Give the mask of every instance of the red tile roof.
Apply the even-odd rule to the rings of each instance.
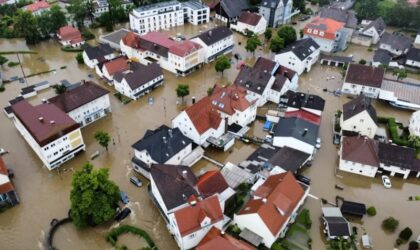
[[[61,36],[61,40],[66,41],[70,41],[70,43],[74,44],[83,41],[81,34],[79,30],[71,26],[63,26],[65,27],[61,27],[57,32],[57,34],[60,38]]]
[[[331,40],[335,40],[336,38],[336,34],[339,30],[343,28],[345,24],[341,22],[339,22],[329,18],[325,18],[315,17],[313,20],[304,27],[304,34],[311,36],[314,36],[322,38]],[[320,32],[324,32],[323,36],[322,34],[321,36]]]
[[[12,185],[8,176],[8,173],[7,168],[2,158],[0,156],[0,194],[8,193],[14,189],[13,185]]]
[[[79,124],[75,122],[72,118],[53,104],[47,103],[36,106],[32,106],[28,101],[22,100],[12,105],[11,107],[14,114],[21,122],[41,147],[46,145],[51,142],[72,131],[79,128]]]
[[[262,199],[253,199],[249,201],[239,213],[239,215],[257,213],[261,219],[274,236],[277,234],[290,215],[304,195],[304,190],[300,184],[296,180],[291,172],[279,174],[270,176],[256,191],[254,195]]]
[[[238,22],[241,22],[252,26],[256,26],[259,22],[261,18],[262,17],[258,14],[249,12],[250,11],[243,11],[239,17]]]
[[[220,115],[211,103],[211,99],[208,97],[204,97],[199,101],[186,109],[185,111],[189,117],[199,134],[202,134],[211,128],[216,129],[221,125],[222,119]]]
[[[153,32],[149,32],[144,35],[141,36],[142,39],[158,44],[164,47],[168,48],[172,46],[177,44],[176,41],[172,40],[169,36],[163,33],[156,31],[151,31]]]
[[[174,212],[174,214],[178,227],[181,236],[185,236],[190,234],[196,231],[201,229],[201,224],[204,219],[208,218],[211,220],[211,224],[214,224],[223,220],[224,216],[217,196],[212,196],[198,202],[193,206],[186,207],[178,210]]]
[[[226,233],[222,233],[218,228],[212,227],[210,231],[206,235],[200,242],[196,248],[196,250],[252,250],[257,250],[247,243],[241,240],[239,240]]]
[[[215,194],[220,194],[225,190],[230,187],[229,186],[223,176],[220,172],[221,171],[208,171],[198,179],[197,183],[197,187],[199,191],[204,197],[207,197],[211,196]]]
[[[123,72],[129,69],[129,65],[127,62],[127,57],[123,56],[121,57],[115,58],[103,64],[103,67],[106,68],[110,76],[112,76],[117,73],[122,72]]]
[[[139,48],[140,36],[137,34],[133,32],[129,32],[126,36],[122,38],[123,43],[127,46],[128,46],[132,48]]]
[[[246,89],[240,86],[235,85],[231,85],[224,87],[220,87],[215,84],[212,94],[210,98],[214,107],[220,111],[227,114],[232,115],[237,111],[243,112],[253,104],[246,99],[247,91]]]
[[[186,40],[178,43],[170,47],[169,48],[169,52],[178,56],[183,57],[184,57],[196,51],[201,48],[201,45],[198,44],[194,42]]]
[[[344,137],[342,144],[342,159],[348,161],[355,162],[370,166],[379,167],[380,161],[378,156],[379,150],[379,146],[378,142],[369,138],[365,137],[353,136],[355,137]]]
[[[320,125],[321,121],[321,117],[305,110],[301,109],[298,109],[300,110],[286,112],[284,115],[284,117],[296,117],[303,120],[307,121],[316,125]]]
[[[43,0],[39,1],[35,1],[34,3],[27,5],[23,7],[24,9],[31,12],[35,12],[42,9],[46,9],[50,8],[50,6],[46,1],[42,1]]]

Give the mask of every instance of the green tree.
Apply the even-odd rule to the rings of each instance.
[[[260,4],[261,2],[261,0],[248,0],[248,1],[251,5],[256,6]]]
[[[367,214],[370,216],[375,216],[377,213],[376,208],[373,206],[369,207],[367,210]]]
[[[221,72],[223,77],[223,74],[225,70],[230,68],[231,66],[230,61],[228,57],[224,55],[218,57],[215,64],[215,69],[217,72]]]
[[[58,5],[53,5],[50,10],[49,12],[50,26],[50,33],[55,32],[61,27],[62,27],[68,24],[67,23],[66,18],[64,13]]]
[[[330,0],[319,0],[318,3],[321,7],[322,6],[329,5],[330,4]]]
[[[368,62],[364,59],[360,59],[362,60],[359,60],[359,64],[364,65]]]
[[[78,53],[77,53],[76,57],[75,57],[78,64],[84,64],[83,54],[80,52]]]
[[[399,221],[392,217],[388,217],[387,219],[383,220],[382,225],[382,227],[386,230],[393,232],[395,232],[395,231],[399,224]]]
[[[24,38],[28,44],[34,44],[38,42],[39,42],[40,38],[40,33],[39,33],[37,21],[35,17],[32,13],[28,11],[18,10],[15,16],[14,17],[14,29],[17,35]]]
[[[400,231],[399,238],[405,241],[406,242],[410,239],[413,233],[411,229],[408,227],[404,228],[401,232]]]
[[[271,28],[267,28],[265,32],[264,31],[264,36],[267,43],[272,37],[272,30]]]
[[[393,75],[396,76],[397,76],[397,80],[401,80],[407,77],[408,75],[405,69],[400,69],[396,68],[395,70],[394,68]]]
[[[358,0],[355,5],[355,10],[357,14],[357,18],[360,20],[364,19],[368,19],[372,20],[377,18],[379,14],[379,10],[378,6],[379,0]]]
[[[210,96],[211,96],[214,90],[214,87],[209,87],[207,90],[207,95]]]
[[[287,46],[297,40],[297,36],[296,31],[292,26],[284,25],[286,26],[282,26],[278,31],[278,35],[279,37],[284,39],[284,45]]]
[[[284,50],[284,43],[285,45],[284,39],[276,35],[271,41],[270,46],[270,50],[275,53],[279,53],[283,48]]]
[[[190,93],[189,89],[189,85],[185,84],[179,84],[176,89],[176,93],[178,98],[179,96],[182,100],[183,103],[184,101],[184,97],[189,95]]]
[[[70,195],[71,207],[70,216],[77,228],[84,228],[88,226],[92,226],[99,225],[110,220],[115,216],[118,205],[120,191],[118,186],[113,182],[109,180],[109,176],[108,169],[103,168],[99,169],[93,169],[93,165],[89,163],[84,165],[83,169],[74,173],[72,181],[72,189]]]
[[[61,84],[54,84],[56,85],[52,85],[52,87],[55,91],[56,94],[61,94],[65,92],[67,91],[65,90],[67,90],[65,86]]]
[[[420,148],[420,137],[415,135],[409,135],[408,140],[408,141],[412,147]]]
[[[95,131],[94,137],[97,142],[108,151],[108,145],[110,140],[110,136],[107,132],[101,131],[97,131],[96,133]]]
[[[71,0],[69,4],[66,8],[68,12],[72,17],[75,22],[76,22],[78,27],[81,28],[84,26],[84,20],[88,17],[90,16],[93,11],[93,5],[92,1],[88,0],[89,1],[79,0]]]
[[[247,42],[245,47],[246,51],[253,53],[253,55],[255,55],[255,51],[257,48],[257,47],[262,45],[262,43],[258,37],[257,36],[253,36],[249,38],[248,37]]]
[[[304,13],[305,11],[306,6],[305,8],[306,1],[304,0],[294,0],[293,2],[293,6],[295,9],[299,9],[301,13]]]
[[[0,65],[2,66],[9,61],[6,57],[0,55]]]

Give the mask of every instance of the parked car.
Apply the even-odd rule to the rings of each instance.
[[[265,142],[270,143],[273,141],[273,136],[271,135],[266,135],[265,139],[264,140]]]
[[[303,17],[299,18],[299,21],[305,21],[311,18],[310,17],[309,15],[304,15],[306,16],[301,16]]]
[[[305,184],[310,185],[311,180],[309,180],[311,179],[307,177],[299,174],[297,176],[296,174],[296,179],[301,182]]]
[[[136,187],[141,187],[142,185],[141,179],[140,181],[137,177],[133,176],[131,177],[130,178],[130,182],[134,184]]]
[[[129,198],[127,194],[125,192],[121,191],[120,192],[120,197],[121,201],[125,204],[129,203]]]
[[[315,147],[317,148],[315,149],[320,149],[321,147],[321,139],[319,138],[317,138]]]
[[[341,138],[340,134],[336,133],[334,133],[333,136],[333,143],[334,145],[338,145],[340,144],[340,140]]]
[[[126,207],[115,216],[115,221],[119,222],[126,218],[131,212],[131,210],[130,209]]]
[[[391,182],[389,177],[385,175],[382,175],[382,181],[385,188],[391,188],[392,186]]]
[[[0,156],[4,155],[8,153],[8,151],[4,150],[6,149],[0,148]]]

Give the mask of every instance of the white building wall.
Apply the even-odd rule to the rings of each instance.
[[[344,82],[343,85],[342,89],[342,93],[354,95],[359,95],[362,93],[366,96],[372,98],[378,98],[380,90],[380,88],[378,88],[366,86]]]
[[[125,78],[123,78],[121,82],[119,82],[115,80],[113,82],[115,89],[120,93],[134,100],[136,100],[146,93],[146,92],[137,96],[135,95],[138,93],[145,90],[146,89],[155,84],[158,82],[163,80],[163,75],[161,75],[156,78],[143,85],[138,88],[133,90],[127,83]],[[160,83],[162,85],[163,83],[164,82]]]
[[[374,166],[365,165],[358,163],[345,160],[343,160],[340,156],[339,168],[340,170],[356,174],[369,177],[375,177],[378,168]]]
[[[395,176],[395,174],[399,174],[404,176],[402,177],[405,179],[407,179],[411,171],[409,170],[411,169],[404,169],[397,166],[387,165],[380,163],[380,168],[384,170],[389,171],[391,176]]]
[[[380,38],[380,33],[379,35],[376,29],[377,28],[371,27],[370,27],[370,28],[364,31],[363,34],[367,36],[370,36],[372,38],[372,42],[373,44],[377,44],[377,42],[378,42]]]
[[[257,35],[261,35],[266,31],[267,23],[267,22],[263,16],[262,16],[260,20],[257,25],[249,25],[249,24],[238,21],[237,24],[233,24],[229,27],[232,27],[230,28],[237,31],[245,35],[247,30],[251,31],[255,34]]]
[[[320,47],[320,51],[330,53],[334,52],[334,48],[336,45],[337,44],[336,41],[327,39],[321,38],[317,36],[310,36],[306,34],[305,34],[304,38],[309,37],[311,37]]]
[[[386,50],[391,53],[395,55],[400,55],[407,52],[408,50],[409,49],[402,50],[396,49],[387,44],[381,43],[380,42],[379,48],[382,49]]]
[[[109,97],[109,93],[105,95],[100,97],[76,109],[69,112],[68,115],[83,127],[105,116],[111,112],[111,106]]]
[[[263,238],[263,244],[268,247],[269,247],[275,242],[276,238],[271,232],[266,225],[259,216],[259,215],[255,213],[253,214],[245,214],[241,215],[237,214],[234,214],[234,224],[235,222],[242,231],[245,228],[249,229],[249,230]]]
[[[273,146],[279,147],[283,147],[287,146],[306,153],[312,155],[313,155],[315,149],[312,145],[296,139],[297,138],[289,137],[283,137],[275,136],[273,139]]]
[[[233,35],[231,35],[213,44],[209,45],[205,43],[198,37],[191,39],[191,41],[195,42],[201,45],[204,50],[204,62],[208,63],[214,60],[216,54],[221,52],[222,51],[227,50],[222,54],[226,54],[231,53],[232,49],[226,49],[233,46],[234,42]]]
[[[413,66],[411,67],[416,67],[420,68],[420,61],[408,60],[407,58],[406,63],[406,65]]]
[[[375,135],[378,127],[375,122],[374,122],[366,110],[344,121],[343,118],[343,114],[341,117],[341,122],[340,120],[342,130],[349,131],[357,132],[361,135],[366,136],[372,139]]]
[[[256,116],[257,109],[255,104],[249,107],[245,110],[241,112],[242,111],[235,110],[235,112],[233,115],[229,115],[225,113],[219,111],[219,113],[223,119],[227,118],[228,120],[228,125],[233,125],[231,124],[235,123],[243,127],[247,126],[249,124],[255,120]]]

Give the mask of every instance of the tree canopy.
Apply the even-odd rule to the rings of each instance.
[[[40,34],[38,29],[38,25],[36,17],[30,12],[28,11],[18,10],[16,15],[14,17],[14,30],[17,36],[24,38],[28,44],[33,44],[37,43],[40,39]]]
[[[108,147],[110,139],[110,135],[107,133],[103,131],[97,131],[96,133],[95,131],[94,137],[97,142],[108,151]]]
[[[265,32],[264,31],[264,36],[267,42],[268,41],[272,38],[272,30],[271,28],[267,28]]]
[[[256,36],[255,35],[247,39],[246,45],[245,47],[246,51],[253,53],[253,56],[255,53],[255,49],[256,51],[257,47],[262,45],[262,43],[260,39]]]
[[[275,53],[279,53],[284,47],[285,41],[284,43],[284,39],[276,35],[271,41],[270,46],[270,50]]]
[[[57,94],[61,94],[65,92],[66,92],[66,87],[64,85],[60,84],[56,84],[51,87],[55,90],[56,95]]]
[[[361,1],[357,1],[355,5],[355,10],[357,14],[357,18],[360,20],[364,19],[368,19],[372,20],[378,17],[379,11],[378,6],[379,0],[365,0]]]
[[[300,10],[301,13],[304,13],[306,8],[305,6],[306,2],[305,0],[294,0],[293,3],[293,7]]]
[[[120,191],[118,186],[113,182],[109,180],[109,176],[108,169],[103,168],[99,169],[93,169],[93,164],[87,163],[83,168],[83,169],[74,173],[72,181],[72,189],[70,194],[71,208],[70,216],[77,228],[84,228],[88,226],[93,226],[101,224],[110,220],[115,216],[118,205]]]
[[[231,66],[230,61],[228,57],[224,55],[222,55],[216,59],[215,68],[215,69],[217,72],[221,72],[223,77],[223,74],[225,70],[230,68]]]
[[[189,89],[189,85],[185,84],[179,84],[176,89],[176,91],[177,97],[181,97],[182,101],[183,103],[184,101],[184,97],[189,95],[190,93]]]
[[[284,39],[284,46],[287,46],[297,40],[297,35],[295,30],[292,26],[284,25],[286,26],[282,26],[278,31],[278,36],[283,39]]]

